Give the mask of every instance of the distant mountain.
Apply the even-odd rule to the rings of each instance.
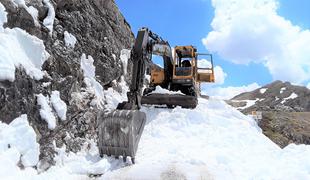
[[[262,111],[262,119],[256,121],[263,131],[263,133],[282,148],[291,143],[300,144],[310,144],[310,90],[305,87],[293,85],[288,82],[276,81],[270,84],[269,84],[250,92],[241,93],[230,100],[226,101],[229,104],[233,106],[245,114],[251,114],[252,111]]]
[[[236,96],[227,102],[231,105],[238,108],[240,110],[245,113],[249,113],[254,110],[259,111],[271,111],[294,112],[310,112],[310,91],[307,87],[293,85],[288,82],[276,81],[272,83],[250,92],[242,93]]]

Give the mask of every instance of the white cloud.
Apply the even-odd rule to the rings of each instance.
[[[216,66],[214,67],[215,83],[220,85],[225,83],[225,79],[227,76],[227,75],[224,71],[220,66]],[[212,67],[211,62],[205,59],[202,59],[198,60],[198,67],[201,68],[210,68]]]
[[[203,86],[202,89],[202,94],[208,95],[215,98],[226,100],[230,99],[237,95],[241,93],[246,92],[252,91],[260,87],[257,83],[253,83],[246,86],[236,87],[228,86],[230,87],[225,87]]]
[[[307,86],[308,89],[310,89],[310,81]]]
[[[206,48],[213,52],[216,52],[224,58],[232,62],[239,64],[247,64],[251,62],[260,63],[264,64],[269,70],[274,79],[276,79],[298,83],[303,83],[310,80],[310,30],[303,30],[298,26],[294,25],[289,21],[277,14],[278,1],[274,0],[212,0],[212,4],[215,9],[215,16],[211,24],[213,29],[202,41]]]
[[[214,69],[215,83],[218,84],[224,84],[225,80],[225,79],[227,76],[227,75],[220,66],[215,66]]]

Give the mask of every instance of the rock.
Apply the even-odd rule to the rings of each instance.
[[[14,82],[4,81],[0,81],[0,120],[7,123],[22,114],[27,114],[29,122],[37,133],[38,142],[40,143],[40,161],[38,168],[44,170],[50,167],[54,163],[53,158],[56,154],[54,141],[57,147],[61,147],[65,145],[67,151],[78,152],[87,139],[92,139],[96,140],[97,136],[96,127],[96,118],[97,108],[89,105],[95,95],[86,91],[83,73],[80,66],[80,61],[82,54],[91,55],[95,61],[96,71],[96,79],[104,87],[110,87],[113,80],[119,80],[122,74],[122,66],[120,58],[120,51],[125,48],[130,49],[134,41],[134,37],[129,25],[124,18],[113,0],[50,0],[55,10],[55,16],[53,32],[50,36],[49,30],[43,25],[43,21],[48,13],[48,7],[40,0],[30,0],[26,1],[27,7],[32,6],[38,10],[38,19],[39,25],[36,24],[32,17],[24,7],[16,7],[11,0],[0,0],[5,7],[8,14],[8,21],[4,26],[11,28],[18,27],[43,40],[46,49],[50,55],[49,59],[45,62],[42,68],[46,73],[43,79],[39,81],[34,80],[27,76],[23,69],[16,69],[16,77]],[[67,121],[57,120],[57,127],[53,130],[48,129],[47,124],[40,116],[39,112],[40,108],[37,103],[36,94],[42,93],[46,96],[50,96],[51,92],[55,90],[60,91],[60,97],[67,105]],[[75,36],[77,40],[74,48],[65,46],[64,37],[64,31],[67,31]]]
[[[310,144],[310,113],[306,112],[281,112],[279,111],[275,112],[268,111],[270,112],[263,112],[263,119],[259,121],[258,125],[262,128],[264,134],[277,144],[282,148],[286,146],[291,143],[300,144]]]

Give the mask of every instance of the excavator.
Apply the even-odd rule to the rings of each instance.
[[[138,146],[146,121],[146,114],[140,110],[142,104],[155,105],[166,105],[169,109],[178,106],[185,108],[196,108],[198,101],[198,97],[200,93],[200,84],[203,82],[215,82],[212,55],[208,54],[197,53],[197,49],[193,46],[176,46],[174,49],[170,47],[169,43],[156,34],[151,31],[147,28],[141,28],[137,34],[134,45],[131,51],[130,61],[132,64],[131,82],[129,86],[129,92],[127,92],[127,101],[119,103],[116,109],[107,113],[103,112],[98,114],[97,119],[99,125],[98,142],[99,152],[102,157],[105,155],[109,156],[113,155],[116,158],[122,156],[125,163],[128,155],[133,165],[135,162],[135,156]],[[204,56],[208,57],[210,63],[210,67],[199,67],[198,56]],[[154,55],[162,57],[163,63],[163,67],[159,66],[152,62],[152,58]],[[157,85],[172,92],[177,91],[182,93],[160,93],[156,92]],[[149,82],[146,82],[146,75],[150,76]]]

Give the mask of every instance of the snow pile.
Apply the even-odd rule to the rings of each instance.
[[[156,86],[156,88],[153,92],[152,90],[152,93],[167,94],[174,94],[185,95],[180,91],[170,91],[159,86]]]
[[[49,29],[49,33],[51,36],[53,31],[53,27],[55,16],[55,11],[53,6],[49,0],[43,0],[43,2],[48,8],[48,12],[47,16],[43,21],[44,26],[48,28]]]
[[[53,106],[53,107],[57,113],[58,117],[62,120],[66,120],[66,118],[67,106],[65,102],[60,99],[60,95],[59,91],[52,91],[51,98],[51,102]]]
[[[261,130],[253,119],[244,115],[222,101],[212,99],[208,100],[203,99],[199,99],[199,103],[196,109],[182,109],[178,107],[174,109],[161,109],[152,107],[148,108],[144,107],[142,111],[146,112],[148,121],[140,141],[139,148],[136,157],[136,164],[132,166],[121,168],[107,173],[103,175],[102,179],[160,179],[166,177],[171,177],[171,179],[310,179],[310,146],[302,145],[290,145],[283,150],[262,134]]]
[[[282,87],[280,90],[280,94],[282,94],[286,89],[286,87]]]
[[[262,88],[261,90],[260,88],[260,93],[263,94],[267,91],[267,88]]]
[[[41,67],[49,55],[46,51],[42,40],[39,39],[18,28],[10,29],[9,28],[3,29],[2,24],[7,21],[5,10],[2,4],[0,2],[0,80],[4,80],[15,81],[15,68],[22,66],[25,70],[28,75],[34,79],[39,80],[43,78],[44,73],[41,71]]]
[[[28,75],[33,78],[37,80],[42,79],[44,74],[41,70],[41,67],[49,55],[45,50],[43,42],[37,38],[28,34],[25,31],[18,28],[11,29],[5,28],[4,32],[0,32],[0,80],[6,80],[15,81],[15,67],[23,66],[25,70]]]
[[[25,167],[29,167],[34,166],[38,163],[39,157],[39,145],[36,141],[36,134],[29,124],[27,120],[27,115],[22,115],[15,119],[8,125],[0,122],[0,176],[3,180],[5,176],[11,176],[19,170],[18,164],[21,163]]]
[[[38,106],[39,104],[41,108],[40,110],[40,114],[41,118],[47,122],[48,124],[48,128],[52,130],[53,129],[55,129],[56,125],[56,119],[52,111],[52,109],[49,104],[49,97],[45,97],[44,95],[40,94],[38,95],[37,96],[37,100]]]
[[[95,142],[94,141],[90,141],[86,144],[85,144],[81,151],[77,153],[76,154],[71,152],[67,153],[65,150],[66,148],[64,147],[60,148],[56,148],[57,154],[58,154],[54,159],[56,162],[56,167],[54,167],[54,169],[58,169],[60,168],[67,169],[65,170],[74,174],[86,175],[93,174],[103,174],[108,170],[109,170],[111,166],[107,159],[104,159],[100,158],[98,149]]]
[[[70,33],[66,31],[64,33],[64,37],[65,45],[68,47],[74,48],[77,41],[76,37]]]
[[[286,101],[290,99],[294,99],[298,97],[298,95],[297,94],[293,92],[289,97],[284,98],[281,102],[282,104],[286,102]]]

